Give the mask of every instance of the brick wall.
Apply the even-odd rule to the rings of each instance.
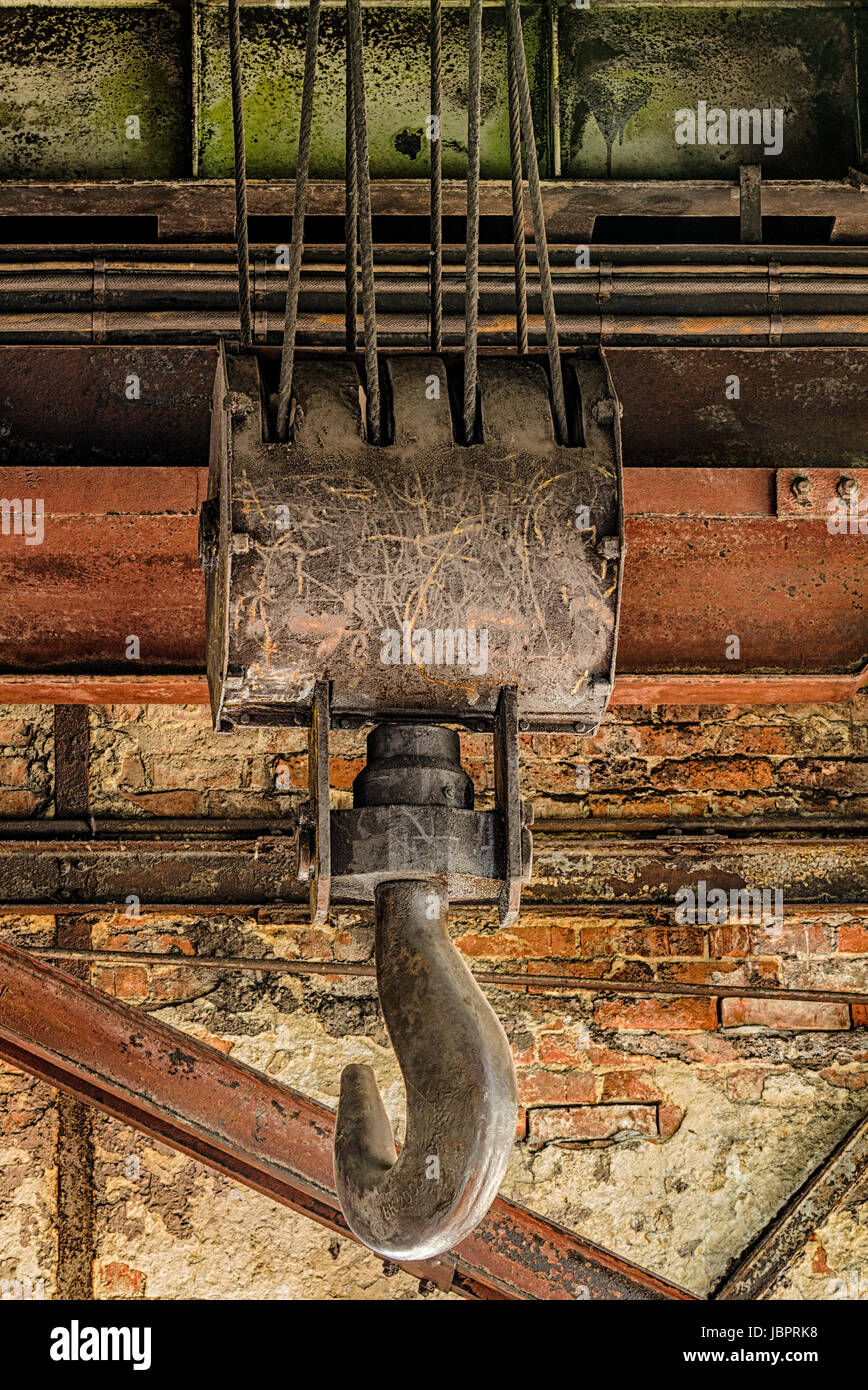
[[[852,704],[790,708],[684,707],[611,710],[593,740],[566,735],[525,735],[522,740],[522,786],[524,796],[534,799],[538,817],[626,816],[692,818],[705,816],[786,815],[820,812],[844,816],[868,814],[868,692],[862,692]],[[307,789],[306,738],[299,730],[239,730],[231,736],[214,734],[204,707],[112,706],[92,710],[92,795],[95,814],[246,816],[288,814]],[[363,765],[364,735],[333,733],[332,782],[339,803]],[[491,738],[479,735],[462,735],[462,754],[482,805],[493,793]],[[289,791],[275,791],[275,774],[285,766]],[[577,768],[588,768],[588,789],[577,789]]]
[[[50,706],[0,707],[0,818],[24,818],[44,815],[49,812],[53,781],[53,712]]]
[[[522,1108],[506,1193],[703,1295],[866,1109],[868,1098],[868,1009],[834,1004],[555,992],[532,984],[548,972],[667,982],[868,987],[868,919],[858,913],[816,908],[788,912],[781,927],[679,927],[661,911],[570,915],[527,908],[514,928],[499,932],[487,912],[457,911],[451,924],[454,940],[474,969],[527,973],[522,989],[485,989],[512,1041]],[[865,812],[865,698],[850,709],[615,711],[592,742],[545,735],[524,740],[523,794],[534,798],[538,816],[788,815],[817,809],[843,816]],[[412,1280],[386,1277],[375,1257],[105,1118],[95,1126],[95,1254],[98,1297],[415,1297]],[[370,978],[201,972],[174,958],[165,966],[94,967],[93,982],[333,1106],[343,1065],[363,1059],[375,1065],[391,1116],[401,1121],[404,1093]],[[287,815],[307,785],[303,735],[282,730],[216,737],[200,709],[115,707],[92,711],[91,785],[94,812],[105,815]],[[181,953],[276,954],[311,960],[371,960],[372,930],[369,915],[338,911],[326,929],[246,918],[100,916],[89,923],[95,947]],[[52,1284],[53,1093],[6,1070],[0,1076],[0,1170],[18,1174],[0,1209],[0,1280],[26,1270]],[[830,1298],[868,1283],[868,1201],[837,1211],[777,1284],[772,1297]],[[0,712],[14,722],[32,789],[50,766],[50,719],[36,710]],[[331,780],[343,802],[361,762],[361,738],[336,735]],[[463,739],[465,762],[483,795],[490,794],[489,740]],[[1,923],[0,938],[46,940],[54,924],[37,918]],[[275,763],[288,766],[290,792],[274,788]],[[575,765],[591,767],[588,792],[575,790]]]

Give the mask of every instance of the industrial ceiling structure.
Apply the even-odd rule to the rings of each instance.
[[[868,913],[867,816],[842,804],[827,815],[540,818],[522,792],[523,763],[533,739],[595,737],[609,711],[854,707],[868,681],[868,11],[857,0],[649,1],[100,0],[2,2],[0,9],[0,455],[4,616],[0,629],[0,705],[54,705],[52,794],[36,813],[0,822],[0,907],[7,918],[56,920],[53,944],[0,944],[0,1057],[57,1090],[301,1213],[438,1290],[483,1299],[589,1299],[691,1301],[701,1296],[501,1194],[522,1098],[498,999],[528,986],[522,969],[470,970],[449,936],[450,911],[486,913],[490,932],[508,932],[523,910],[600,919],[641,908],[670,923],[683,893],[781,894],[786,907]],[[375,949],[365,963],[214,952],[193,961],[199,971],[373,979],[407,1089],[407,1130],[399,1148],[370,1066],[347,1065],[336,1110],[95,986],[92,968],[128,964],[134,953],[94,945],[87,923],[134,900],[144,913],[328,924],[338,908],[369,913]],[[307,731],[307,795],[291,817],[95,815],[89,707],[208,705],[222,755],[240,760],[249,731]],[[845,979],[667,978],[606,966],[537,970],[536,992],[835,1005],[854,1031],[868,1027],[868,954]],[[714,1301],[759,1300],[868,1169],[862,1117],[716,1281]],[[368,746],[349,798],[329,794],[334,737],[364,729]],[[480,807],[461,755],[468,734],[482,739],[493,793]],[[87,1261],[68,1256],[68,1296],[89,1297]]]

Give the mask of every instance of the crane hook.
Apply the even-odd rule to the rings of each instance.
[[[487,1212],[500,1186],[513,1146],[517,1113],[517,1092],[512,1053],[502,1026],[448,936],[448,897],[441,881],[404,879],[377,884],[375,892],[375,948],[378,991],[386,1023],[407,1088],[407,1138],[398,1158],[389,1120],[371,1067],[360,1064],[347,1065],[342,1074],[334,1144],[335,1181],[341,1208],[352,1232],[375,1252],[395,1260],[417,1260],[441,1255],[463,1239]]]

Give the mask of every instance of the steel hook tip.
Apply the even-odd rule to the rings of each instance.
[[[335,1134],[334,1165],[337,1194],[350,1230],[370,1249],[392,1260],[418,1260],[440,1255],[458,1243],[481,1221],[497,1194],[512,1151],[517,1117],[517,1091],[512,1053],[502,1026],[448,936],[448,899],[441,883],[426,880],[383,883],[376,888],[376,969],[381,1006],[407,1089],[407,1136],[399,1157],[373,1070],[368,1065],[349,1065],[342,1073]]]

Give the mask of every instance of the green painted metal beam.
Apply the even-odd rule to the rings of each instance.
[[[782,153],[762,158],[764,178],[836,179],[863,165],[868,93],[868,12],[850,0],[778,0],[777,4],[594,2],[588,10],[560,0],[553,7],[539,0],[522,7],[539,153],[548,178],[555,173],[551,117],[552,32],[556,43],[560,117],[558,125],[562,176],[574,179],[726,179],[737,177],[739,165],[760,158],[754,146],[675,145],[674,112],[699,105],[782,108],[785,125]],[[228,178],[232,170],[226,5],[220,0],[99,0],[95,3],[11,3],[0,0],[0,177],[8,179]],[[428,173],[428,10],[424,0],[370,0],[364,13],[372,174],[377,178],[425,178]],[[304,4],[254,3],[243,3],[242,24],[249,176],[276,180],[294,175],[305,26]],[[342,177],[344,141],[344,7],[336,1],[324,7],[311,169],[314,178]],[[484,15],[482,177],[508,177],[505,35],[503,5],[487,4]],[[446,4],[444,11],[444,175],[461,179],[466,166],[467,4]]]

